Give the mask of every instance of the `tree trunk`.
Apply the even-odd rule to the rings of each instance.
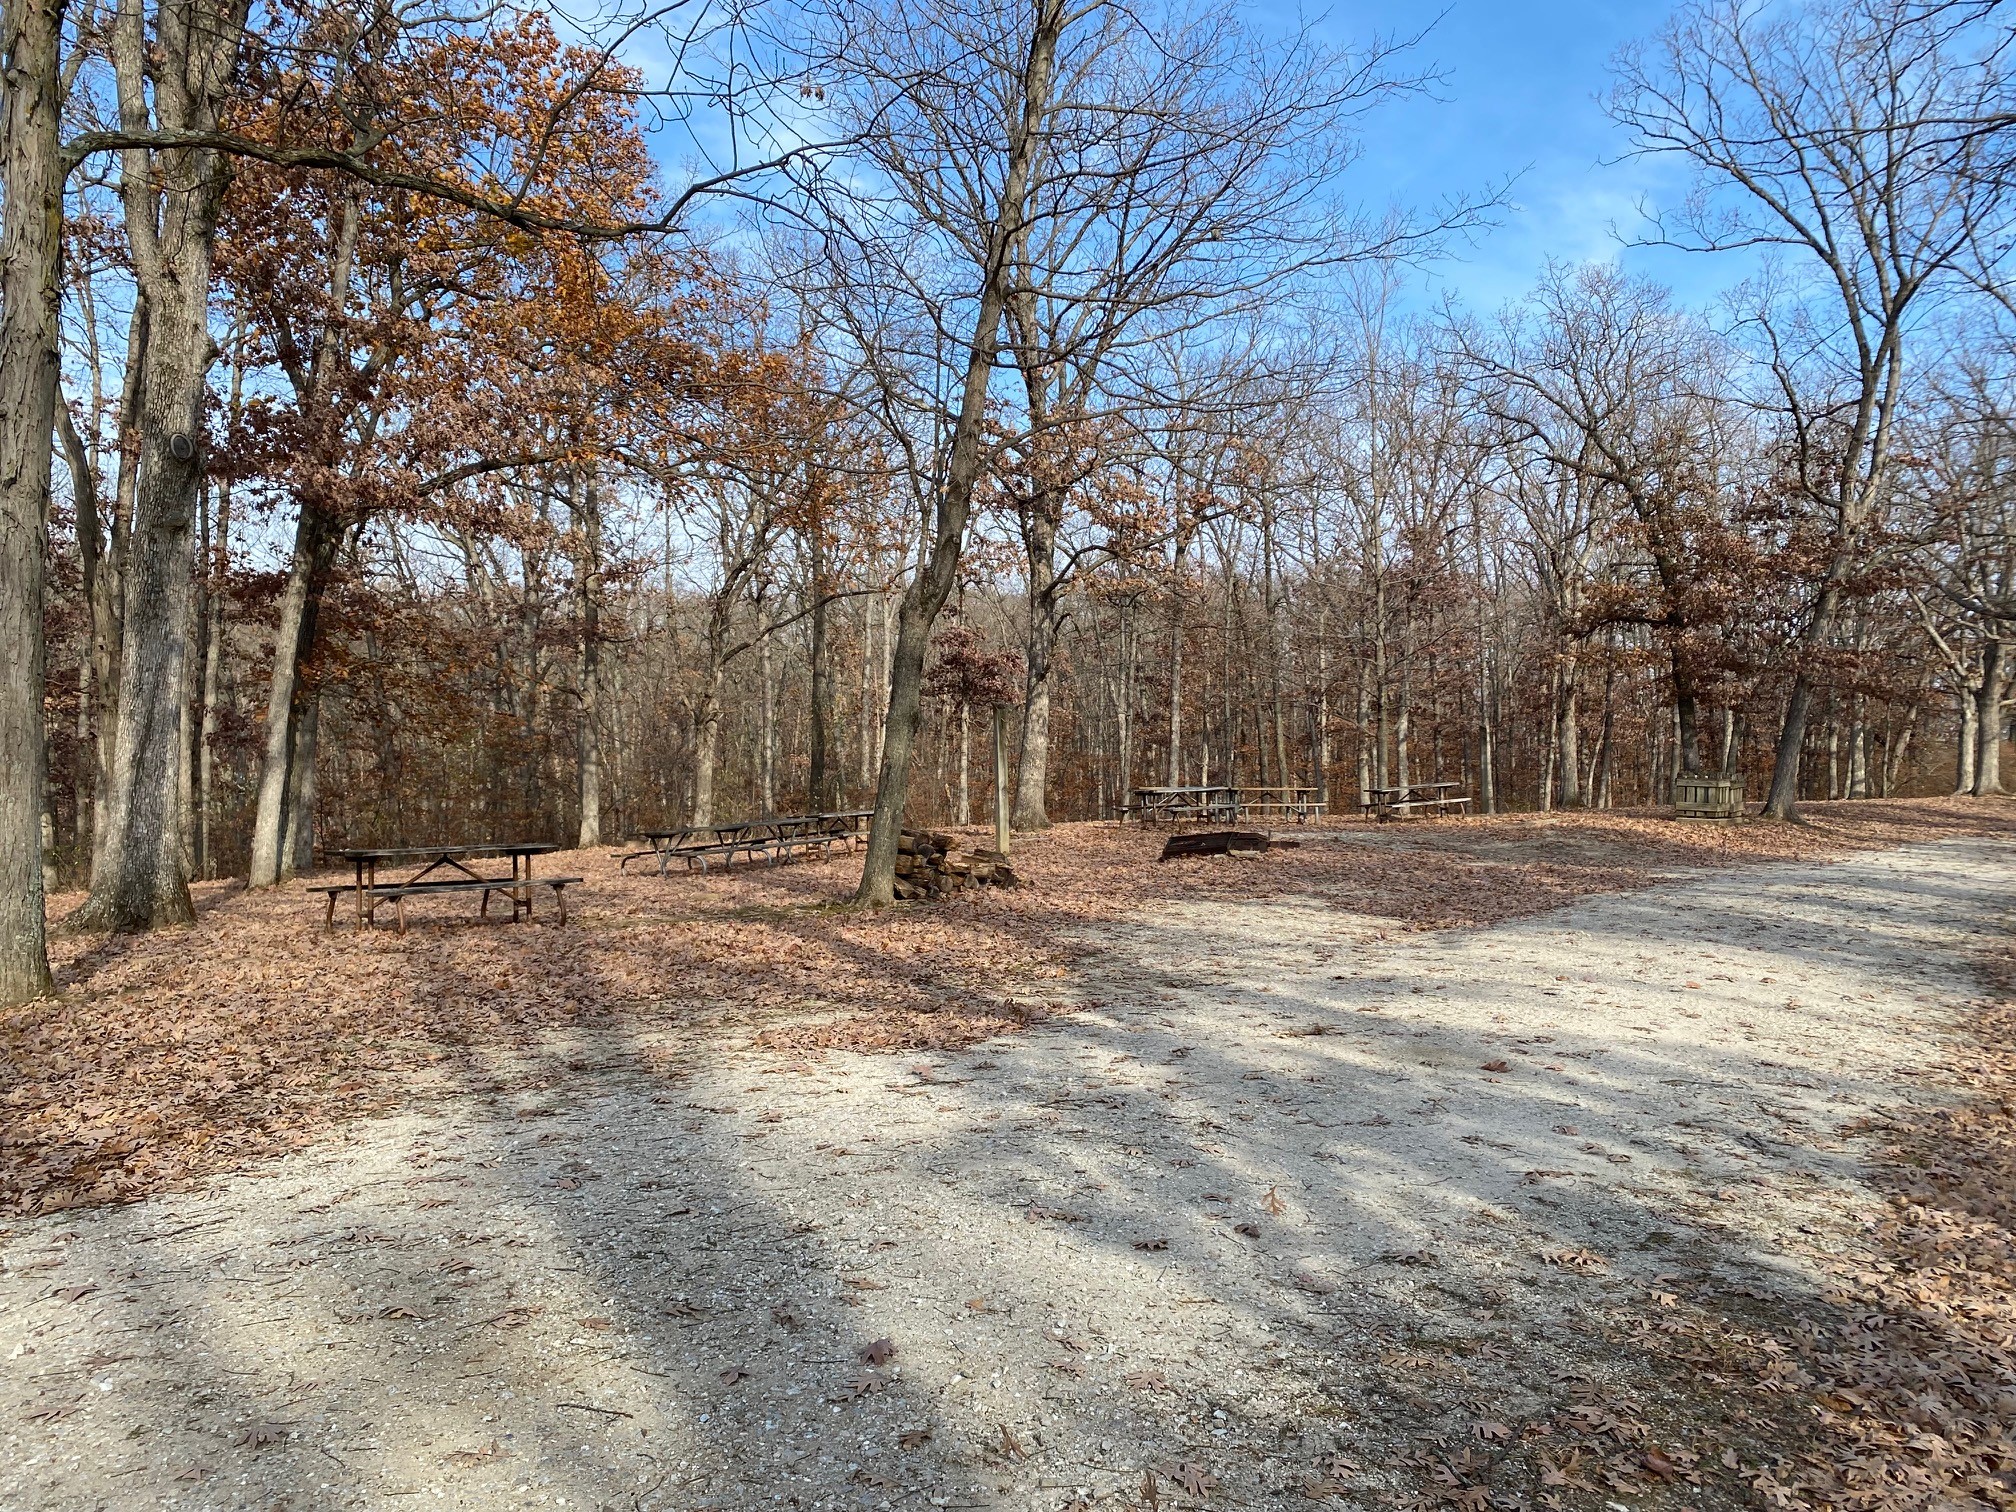
[[[816,520],[810,533],[810,592],[809,665],[810,695],[808,745],[809,764],[807,798],[808,811],[816,813],[836,811],[842,803],[838,768],[833,758],[831,736],[835,695],[835,679],[831,652],[830,609],[823,535]]]
[[[1562,810],[1579,806],[1582,797],[1579,779],[1579,723],[1578,710],[1579,694],[1577,657],[1571,652],[1563,658],[1560,669],[1560,691],[1556,709],[1555,745],[1557,750],[1556,769],[1559,779],[1558,803]]]
[[[601,709],[601,518],[594,477],[577,475],[572,498],[576,508],[574,577],[580,632],[577,727],[577,846],[584,849],[599,845],[602,839],[601,802],[603,771],[600,731]]]
[[[208,150],[125,150],[120,181],[127,245],[150,316],[140,393],[140,469],[125,585],[117,744],[105,842],[79,926],[135,931],[194,919],[182,849],[179,729],[185,690],[195,507],[203,469],[203,418],[210,361],[209,296],[217,211],[228,176],[228,161]],[[120,6],[110,33],[121,119],[128,126],[208,130],[216,127],[218,103],[231,87],[246,10],[245,0],[211,0],[164,10],[154,37],[144,35],[139,5]]]
[[[2012,660],[2009,645],[2001,640],[1990,640],[1984,647],[1981,675],[1975,698],[1975,727],[1977,746],[1972,793],[1976,797],[2001,794],[2000,765],[2003,730],[2002,704],[2007,696]]]
[[[758,609],[759,621],[756,629],[760,696],[758,743],[759,806],[762,814],[776,813],[777,695],[774,655],[766,609],[759,602]]]
[[[1762,813],[1766,817],[1783,820],[1795,819],[1806,730],[1816,689],[1811,675],[1802,664],[1794,678],[1774,756],[1772,780]],[[1839,588],[1831,578],[1822,587],[1806,629],[1799,642],[1802,658],[1816,652],[1831,631],[1839,602]]]
[[[1676,666],[1673,676],[1675,692],[1676,734],[1679,749],[1680,769],[1684,775],[1699,775],[1703,767],[1700,749],[1698,700],[1691,686],[1691,680],[1683,676]]]
[[[343,532],[341,522],[311,494],[301,500],[288,578],[281,598],[261,753],[247,885],[255,888],[276,885],[291,872],[284,836],[291,824],[286,801],[296,784],[289,761],[298,744],[295,727],[304,703],[303,673],[312,659],[321,604]]]
[[[1169,646],[1168,741],[1166,771],[1167,786],[1181,786],[1183,771],[1182,746],[1184,735],[1182,706],[1184,683],[1183,633],[1182,548],[1179,540],[1172,570],[1169,612]]]
[[[721,666],[717,659],[706,671],[701,691],[695,702],[692,725],[693,762],[692,799],[687,823],[693,826],[704,826],[713,822],[715,781],[718,758],[720,720],[719,691],[722,675]]]
[[[1848,744],[1847,797],[1852,800],[1862,800],[1871,796],[1870,773],[1868,747],[1869,739],[1865,699],[1859,694],[1852,700]]]
[[[1041,125],[1049,110],[1052,69],[1066,12],[1058,0],[1039,0],[1023,75],[1019,117],[1010,130],[1001,199],[989,228],[973,336],[969,344],[959,411],[952,431],[945,477],[937,500],[932,538],[902,599],[895,638],[874,815],[856,901],[867,906],[892,902],[897,844],[907,798],[912,751],[920,719],[923,671],[933,625],[956,580],[973,494],[982,471],[980,440],[986,417],[988,385],[1001,338],[1008,245],[1022,224]]]
[[[286,826],[283,838],[283,871],[289,877],[313,870],[317,789],[316,755],[319,730],[320,693],[312,688],[307,691],[292,723],[293,736],[288,761],[288,789],[286,805]]]
[[[957,736],[958,748],[956,810],[957,823],[962,827],[971,824],[970,781],[970,707],[962,701],[958,710]]]
[[[44,995],[52,987],[46,952],[41,820],[46,756],[43,717],[45,527],[51,481],[52,442],[58,381],[58,326],[63,214],[59,127],[61,103],[59,65],[63,5],[57,0],[0,0],[0,46],[7,52],[5,94],[0,96],[0,195],[4,195],[4,223],[0,223],[0,644],[9,648],[7,673],[0,677],[0,1004],[22,1003]]]
[[[1039,489],[1019,513],[1029,578],[1025,643],[1026,680],[1011,822],[1015,830],[1048,829],[1047,776],[1051,703],[1051,675],[1058,629],[1055,547],[1056,527],[1049,494]]]

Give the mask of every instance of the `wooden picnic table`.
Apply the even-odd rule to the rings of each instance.
[[[1472,800],[1467,796],[1454,793],[1464,785],[1454,780],[1368,788],[1360,804],[1362,813],[1383,823],[1419,809],[1434,809],[1438,812],[1466,808]]]
[[[1314,786],[1255,787],[1226,784],[1133,788],[1134,804],[1131,810],[1140,822],[1199,820],[1229,820],[1260,817],[1289,817],[1300,823],[1322,816],[1328,807]]]
[[[328,859],[351,864],[354,882],[348,887],[321,887],[329,895],[324,927],[333,927],[334,902],[342,891],[354,892],[357,926],[361,929],[373,920],[376,903],[390,897],[399,906],[400,928],[404,929],[403,897],[432,890],[483,891],[483,912],[486,916],[491,892],[504,892],[513,902],[513,921],[532,914],[533,858],[559,850],[552,842],[491,842],[423,846],[333,849],[324,853]],[[509,877],[484,876],[465,863],[485,859],[508,859],[511,869]],[[380,882],[378,866],[418,862],[419,869],[403,879]],[[564,920],[564,896],[561,889],[582,879],[536,879],[553,888]],[[453,874],[431,881],[432,874],[445,869]]]
[[[636,838],[646,843],[642,849],[618,853],[620,869],[626,869],[629,859],[655,858],[661,877],[673,859],[685,859],[689,871],[696,860],[704,871],[710,858],[717,856],[731,862],[736,853],[768,854],[774,862],[788,855],[791,850],[858,839],[874,810],[866,809],[807,814],[758,816],[746,819],[637,832]]]

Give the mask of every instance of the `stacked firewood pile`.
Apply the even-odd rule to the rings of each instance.
[[[899,837],[893,896],[903,901],[933,898],[959,889],[987,885],[1011,887],[1020,883],[1005,854],[991,849],[975,849],[961,854],[956,852],[957,837],[941,832],[915,832],[904,829]]]

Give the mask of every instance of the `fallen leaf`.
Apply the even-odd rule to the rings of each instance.
[[[1202,1466],[1190,1461],[1181,1461],[1171,1471],[1171,1478],[1191,1496],[1203,1497],[1218,1483]]]
[[[498,1440],[493,1439],[486,1448],[478,1450],[459,1450],[451,1452],[444,1457],[445,1462],[459,1468],[469,1468],[494,1461],[509,1456],[509,1451],[502,1448]]]
[[[870,1342],[859,1351],[859,1358],[870,1365],[879,1366],[885,1364],[897,1354],[897,1347],[891,1338],[883,1337]]]

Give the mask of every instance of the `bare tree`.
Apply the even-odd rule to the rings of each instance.
[[[1515,445],[1531,447],[1548,467],[1584,479],[1615,545],[1650,569],[1641,575],[1626,561],[1576,614],[1575,633],[1586,634],[1598,624],[1640,624],[1656,630],[1665,643],[1682,772],[1701,772],[1703,701],[1713,687],[1729,600],[1725,580],[1737,550],[1727,504],[1742,493],[1729,474],[1729,458],[1747,454],[1734,398],[1720,378],[1727,352],[1700,320],[1676,311],[1664,290],[1598,264],[1578,270],[1550,269],[1526,309],[1507,313],[1493,341],[1479,341],[1471,328],[1457,328],[1458,348],[1479,375],[1478,400]]]
[[[1623,54],[1611,108],[1641,152],[1678,155],[1694,166],[1698,190],[1663,229],[1667,242],[1697,249],[1781,249],[1789,254],[1784,275],[1759,282],[1752,319],[1786,451],[1786,484],[1813,513],[1826,540],[1797,627],[1793,680],[1780,728],[1766,814],[1793,818],[1819,661],[1835,633],[1848,589],[1886,500],[1909,341],[1920,311],[1943,284],[1961,278],[1986,229],[2003,221],[2008,187],[2001,174],[1980,171],[1994,137],[1957,138],[1934,123],[1989,114],[1999,105],[2001,81],[1992,59],[1963,50],[1942,19],[1913,0],[1852,0],[1839,6],[1760,9],[1741,0],[1707,0],[1683,8],[1654,48]]]

